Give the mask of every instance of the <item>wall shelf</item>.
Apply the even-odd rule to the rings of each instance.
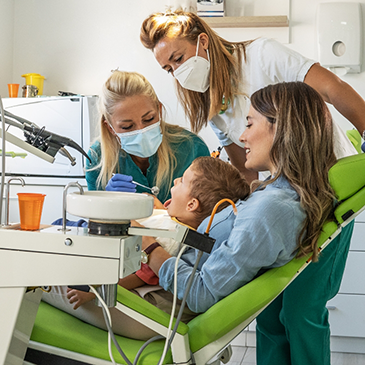
[[[244,16],[242,17],[201,17],[213,28],[225,28],[260,27],[289,27],[289,20],[287,16]]]

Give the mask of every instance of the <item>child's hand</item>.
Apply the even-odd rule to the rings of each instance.
[[[94,299],[95,298],[95,294],[74,289],[68,288],[67,289],[67,298],[69,299],[69,303],[71,304],[75,303],[74,308],[73,306],[74,311],[82,305]]]

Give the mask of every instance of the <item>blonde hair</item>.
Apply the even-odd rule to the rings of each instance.
[[[220,200],[227,198],[235,202],[239,199],[243,200],[250,194],[250,187],[244,177],[240,174],[239,170],[229,163],[216,158],[206,156],[197,158],[191,163],[191,168],[195,173],[193,178],[190,183],[191,187],[190,196],[199,200],[199,208],[195,212],[196,218],[200,223],[211,214],[214,207]],[[228,206],[229,202],[223,202],[216,211],[218,212]]]
[[[144,76],[136,72],[114,71],[103,86],[99,101],[100,125],[101,132],[100,133],[101,156],[100,163],[88,170],[94,170],[101,169],[96,184],[104,189],[113,173],[123,173],[123,171],[119,171],[119,157],[127,154],[121,148],[116,136],[111,133],[108,127],[108,123],[111,124],[111,118],[118,104],[128,97],[144,95],[150,98],[158,111],[161,104],[152,86]],[[157,151],[158,164],[155,185],[171,187],[173,178],[173,173],[177,163],[173,148],[173,144],[188,138],[181,127],[168,124],[164,122],[162,113],[160,113],[160,124],[163,137],[162,142]]]
[[[284,176],[299,195],[301,205],[306,213],[306,218],[298,237],[299,255],[305,255],[313,251],[313,259],[317,260],[318,253],[317,243],[323,224],[332,217],[335,195],[328,179],[328,171],[336,162],[333,143],[333,129],[331,115],[320,94],[303,82],[290,82],[270,85],[254,93],[251,98],[251,104],[254,109],[267,118],[268,122],[276,125],[276,131],[270,153],[270,157],[276,169],[275,177],[267,182],[263,186],[270,184],[281,176]]]
[[[207,123],[212,117],[219,113],[223,106],[223,100],[226,108],[228,103],[232,101],[235,94],[241,94],[245,93],[241,89],[242,71],[241,67],[242,55],[245,59],[245,48],[253,41],[241,42],[230,42],[222,38],[215,33],[206,22],[193,13],[181,11],[176,12],[156,13],[149,16],[142,24],[140,38],[143,45],[147,48],[153,50],[159,41],[166,37],[171,38],[179,38],[184,39],[193,44],[197,44],[197,38],[202,33],[207,33],[209,40],[209,44],[208,48],[211,60],[210,75],[210,86],[205,93],[199,93],[185,89],[175,80],[177,95],[190,121],[192,131],[198,133]]]

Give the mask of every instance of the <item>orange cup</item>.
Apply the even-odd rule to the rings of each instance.
[[[14,98],[18,97],[19,85],[20,84],[8,84],[9,96],[11,98],[15,97]]]
[[[29,193],[17,193],[18,197],[20,216],[20,224],[21,230],[38,230],[40,227],[40,223],[42,212],[45,194]]]

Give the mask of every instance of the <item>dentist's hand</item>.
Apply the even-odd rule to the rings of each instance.
[[[120,174],[115,174],[109,181],[105,189],[107,191],[129,192],[135,193],[136,191],[136,186],[133,182],[132,184],[133,177],[131,176]]]

